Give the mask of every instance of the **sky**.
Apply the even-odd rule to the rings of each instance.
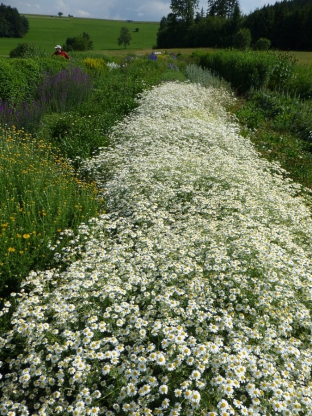
[[[161,18],[168,15],[171,11],[170,6],[170,0],[76,0],[2,0],[3,4],[16,8],[20,14],[32,14],[57,15],[60,11],[65,16],[72,15],[76,17],[96,18],[105,19],[122,20],[149,21],[160,22]],[[266,5],[271,5],[275,4],[276,0],[240,0],[239,2],[242,13],[247,14]],[[206,13],[208,6],[207,0],[199,0],[199,11],[202,7]]]

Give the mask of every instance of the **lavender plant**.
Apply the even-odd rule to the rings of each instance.
[[[92,83],[90,75],[78,67],[75,68],[71,67],[69,68],[65,68],[55,74],[47,72],[44,77],[44,81],[39,86],[37,96],[39,101],[45,102],[48,109],[53,112],[61,112],[66,111],[76,106],[85,100],[88,99],[92,90]]]
[[[69,68],[64,68],[55,73],[47,72],[43,75],[43,82],[38,86],[36,94],[34,93],[35,99],[28,98],[27,100],[20,103],[10,102],[4,100],[0,101],[0,125],[5,125],[14,126],[18,129],[23,128],[29,132],[34,133],[37,129],[43,114],[53,112],[62,112],[67,111],[77,106],[89,98],[92,90],[91,76],[78,67],[71,67]]]
[[[44,101],[27,101],[20,104],[15,105],[12,103],[0,100],[0,124],[2,127],[7,126],[14,126],[17,130],[24,129],[31,133],[36,131],[40,122],[42,116],[46,110],[46,106]]]

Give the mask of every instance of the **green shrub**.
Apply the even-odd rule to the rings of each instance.
[[[265,38],[259,38],[255,43],[253,46],[253,49],[255,50],[268,51],[271,45],[271,41],[269,39]]]
[[[251,34],[250,30],[246,28],[241,28],[233,37],[233,47],[242,50],[244,50],[249,48],[251,43]]]
[[[66,42],[63,48],[68,51],[83,51],[92,50],[93,48],[93,43],[88,33],[84,32],[82,34],[75,37],[69,38],[66,39]]]
[[[5,58],[0,59],[0,100],[12,103],[16,103],[20,101],[25,95],[25,88],[27,84],[25,77],[21,70],[22,69],[15,68],[9,60]]]
[[[132,37],[128,28],[127,27],[123,27],[120,29],[120,33],[119,36],[117,40],[119,46],[124,45],[125,49],[131,42]]]
[[[81,111],[72,111],[60,114],[60,113],[49,114],[44,116],[42,122],[41,126],[40,136],[47,139],[56,146],[63,156],[71,159],[76,169],[79,165],[80,160],[89,158],[98,148],[106,146],[108,142],[107,137],[107,133],[115,118],[111,113],[102,113],[94,114],[94,109],[92,112],[92,104],[86,104],[81,107]]]
[[[252,88],[256,89],[268,87],[272,89],[284,90],[291,79],[292,79],[294,70],[294,60],[290,55],[283,53],[278,54],[273,52],[253,51],[221,50],[211,53],[198,55],[199,59],[199,64],[204,67],[209,69],[231,83],[232,87],[240,94],[245,93]]]
[[[41,65],[39,61],[35,59],[29,58],[23,59],[14,59],[10,60],[10,63],[15,70],[23,74],[25,81],[25,89],[24,89],[26,97],[33,97],[35,93],[37,87],[43,78],[43,73],[41,69]]]
[[[27,43],[21,43],[14,49],[10,51],[10,58],[39,58],[46,57],[47,53],[33,43],[29,43],[25,42]]]
[[[268,85],[269,89],[283,91],[287,90],[288,86],[292,81],[294,77],[294,69],[296,61],[293,56],[287,53],[273,53],[272,56],[275,57],[275,61],[273,63],[270,68],[270,73]]]
[[[67,63],[59,60],[55,60],[46,57],[39,60],[31,58],[22,58],[14,59],[0,58],[0,100],[17,105],[23,101],[32,99],[34,97],[38,84],[42,81],[45,72],[53,73],[54,74],[60,71],[63,67],[68,67]]]
[[[305,65],[297,65],[294,67],[294,71],[291,78],[287,84],[287,89],[291,94],[300,96],[301,99],[310,100],[312,99],[312,67]]]

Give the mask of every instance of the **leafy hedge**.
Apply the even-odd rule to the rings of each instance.
[[[41,81],[44,73],[47,72],[55,73],[68,66],[67,62],[59,60],[54,60],[50,58],[44,58],[39,61],[30,58],[26,59],[12,58],[13,59],[0,58],[0,100],[12,103],[16,105],[28,99],[33,98],[37,88]]]
[[[195,54],[199,59],[199,64],[217,74],[227,81],[231,83],[232,87],[240,94],[244,93],[253,88],[257,89],[267,87],[274,89],[283,89],[292,81],[294,74],[294,66],[295,62],[293,58],[286,54],[281,54],[268,52],[256,51],[220,50],[213,53],[204,54],[199,52]]]

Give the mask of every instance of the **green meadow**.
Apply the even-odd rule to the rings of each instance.
[[[26,42],[32,42],[46,51],[52,53],[56,44],[63,45],[68,37],[73,37],[86,32],[90,35],[95,51],[108,50],[117,52],[125,48],[119,47],[117,41],[121,27],[126,26],[130,31],[133,39],[127,50],[137,50],[151,48],[156,44],[156,38],[159,22],[128,22],[124,21],[86,18],[49,16],[41,15],[25,15],[29,21],[30,30],[24,38],[2,38],[0,46],[0,56],[8,56],[10,51],[15,48],[18,44]],[[139,31],[135,32],[138,27]]]

